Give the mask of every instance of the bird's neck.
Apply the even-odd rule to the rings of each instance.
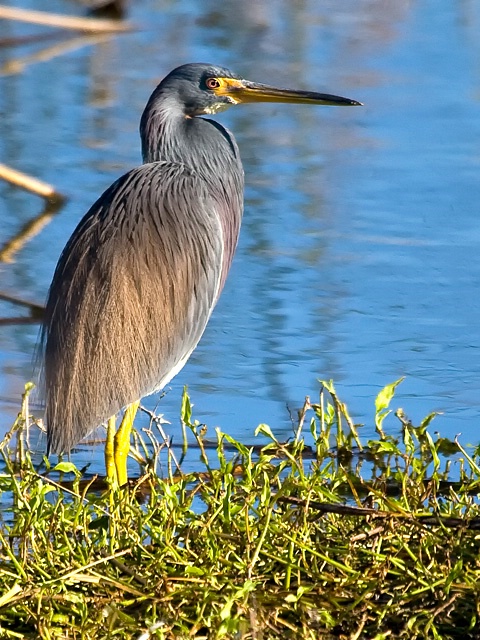
[[[184,111],[176,100],[158,96],[154,93],[148,103],[142,116],[140,127],[143,160],[145,163],[162,161],[181,164],[197,171],[203,166],[208,166],[212,169],[217,164],[231,163],[241,168],[241,164],[237,145],[230,132],[214,121],[196,117],[192,118],[185,115]]]
[[[146,106],[141,119],[140,126],[140,133],[142,145],[142,154],[144,163],[160,161],[170,161],[174,160],[176,141],[178,134],[178,128],[183,116],[175,101],[164,98],[160,100],[155,91]]]

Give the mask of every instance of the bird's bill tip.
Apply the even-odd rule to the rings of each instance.
[[[225,78],[222,83],[219,92],[229,96],[234,103],[243,103],[266,102],[308,104],[338,106],[362,106],[361,102],[340,96],[313,92],[278,88],[263,84],[255,83],[245,80]]]

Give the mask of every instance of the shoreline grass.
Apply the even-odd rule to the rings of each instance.
[[[268,442],[259,448],[248,447],[216,429],[216,450],[205,448],[205,429],[192,418],[190,400],[185,392],[182,407],[182,422],[201,452],[203,469],[184,476],[170,459],[166,478],[157,476],[154,464],[126,489],[113,494],[92,490],[92,479],[84,480],[71,463],[61,463],[44,475],[37,472],[26,449],[7,437],[0,446],[3,458],[0,486],[3,508],[0,523],[0,638],[84,639],[213,638],[311,638],[356,640],[362,638],[479,638],[480,588],[480,510],[477,496],[480,484],[480,452],[429,434],[433,413],[415,427],[400,409],[395,412],[402,432],[398,439],[386,434],[384,427],[398,381],[378,394],[374,419],[377,438],[364,442],[331,383],[323,383],[319,403],[305,402],[292,440],[282,444],[265,424],[256,429]],[[68,470],[73,481],[61,485]],[[151,449],[139,447],[143,456]]]

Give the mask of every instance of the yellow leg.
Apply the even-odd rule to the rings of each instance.
[[[127,458],[130,447],[130,436],[134,419],[141,401],[136,401],[127,406],[120,426],[114,437],[114,460],[116,472],[116,478],[120,487],[127,483],[128,479],[127,468]],[[108,467],[107,472],[108,475]]]
[[[107,480],[112,488],[117,482],[117,476],[115,464],[115,457],[114,453],[115,447],[114,443],[115,431],[115,424],[116,420],[114,415],[108,420],[107,427],[107,433],[105,449],[105,463]]]

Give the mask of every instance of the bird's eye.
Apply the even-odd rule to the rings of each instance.
[[[206,87],[209,89],[215,89],[220,87],[220,83],[218,79],[216,78],[211,77],[206,80]]]

